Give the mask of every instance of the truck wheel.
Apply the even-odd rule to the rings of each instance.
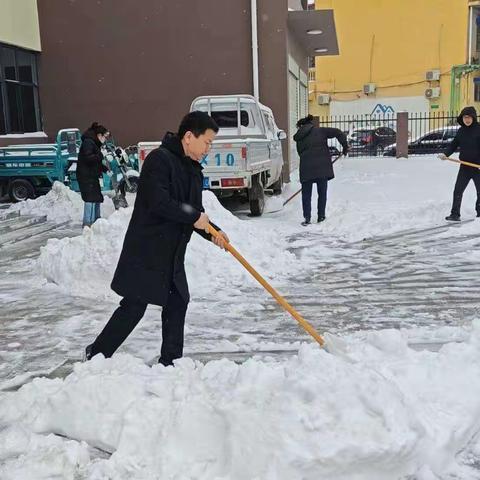
[[[274,194],[277,195],[281,194],[283,189],[283,172],[282,172],[278,180],[272,185],[272,189]]]
[[[263,187],[258,178],[253,179],[252,186],[248,192],[249,201],[251,214],[253,216],[260,216],[263,214],[265,202]]]
[[[10,184],[8,189],[8,193],[10,198],[12,202],[18,202],[23,201],[29,199],[35,198],[35,190],[32,184],[28,180],[22,179],[14,179]]]

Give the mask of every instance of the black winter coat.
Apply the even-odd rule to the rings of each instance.
[[[200,163],[185,156],[180,139],[175,135],[167,133],[160,147],[152,151],[146,158],[142,167],[136,199],[132,215],[124,241],[123,247],[111,287],[119,296],[137,299],[150,304],[165,305],[173,281],[185,301],[189,300],[188,286],[184,266],[184,259],[187,245],[194,230],[206,239],[211,241],[211,236],[202,230],[194,229],[193,225],[204,210],[202,204],[203,176]]]
[[[344,133],[340,130],[335,128],[315,127],[310,123],[300,127],[296,134],[293,137],[296,143],[298,153],[300,157],[300,181],[302,182],[319,179],[326,179],[330,180],[334,178],[334,174],[331,157],[327,142],[327,138],[337,138],[345,152],[348,148],[347,139]]]
[[[78,156],[76,174],[81,194],[82,200],[85,202],[102,203],[103,201],[99,179],[103,171],[107,171],[107,168],[102,164],[103,156],[101,152],[101,143],[98,139],[93,130],[89,129],[82,136],[82,141]]]
[[[459,148],[460,148],[459,158],[464,161],[480,165],[480,125],[477,120],[477,114],[474,107],[465,107],[457,118],[457,121],[461,126],[453,140],[445,151],[445,155],[449,156]],[[469,115],[474,119],[473,123],[469,126],[464,125],[463,120],[463,115]],[[466,169],[475,169],[475,167],[470,167],[461,165],[461,168]]]

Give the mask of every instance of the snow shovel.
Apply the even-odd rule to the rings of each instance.
[[[322,346],[324,345],[324,340],[320,334],[272,287],[246,260],[230,243],[226,242],[225,247],[249,272],[276,300],[278,304],[282,306],[286,311],[292,315],[295,319],[303,328],[306,331]],[[210,225],[208,227],[208,233],[209,233],[216,238],[222,238],[216,229]]]
[[[286,200],[284,201],[282,206],[284,206],[288,203],[299,194],[302,190],[302,188],[300,188],[300,189]],[[332,165],[333,164],[341,158],[344,155],[340,154],[332,161]]]

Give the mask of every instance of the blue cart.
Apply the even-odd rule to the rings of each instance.
[[[13,202],[25,200],[49,191],[55,181],[59,181],[78,191],[78,185],[76,181],[74,168],[69,172],[70,167],[76,163],[81,140],[80,130],[76,129],[63,129],[58,132],[55,143],[49,144],[40,144],[18,145],[0,148],[0,194],[3,195],[7,193]]]

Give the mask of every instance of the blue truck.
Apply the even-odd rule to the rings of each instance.
[[[22,201],[48,192],[56,180],[66,185],[74,191],[79,191],[79,187],[76,177],[76,164],[81,141],[81,134],[78,128],[58,130],[55,143],[47,144],[35,144],[8,146],[0,148],[0,197],[8,194],[12,202]],[[112,147],[107,150],[106,161],[112,170],[110,175],[104,174],[102,181],[103,185],[102,190],[117,190],[123,195],[127,192],[135,193],[138,182],[138,172],[131,162],[132,156],[128,154],[122,149]]]

